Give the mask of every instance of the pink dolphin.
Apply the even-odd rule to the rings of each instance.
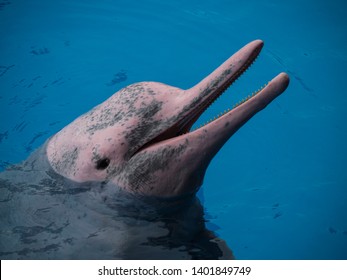
[[[287,73],[282,73],[275,77],[261,90],[218,118],[194,131],[190,131],[193,124],[215,99],[223,93],[254,61],[264,46],[262,40],[255,40],[242,48],[198,84],[189,89],[185,90],[155,82],[143,82],[130,85],[117,92],[104,102],[78,118],[52,137],[47,144],[47,157],[52,168],[59,174],[75,182],[83,182],[96,181],[112,183],[129,192],[161,197],[181,196],[195,193],[203,182],[205,172],[212,158],[233,134],[254,115],[265,107],[285,90],[290,82]]]

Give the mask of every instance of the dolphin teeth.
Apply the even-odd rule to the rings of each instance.
[[[239,79],[244,73],[248,71],[258,58],[258,56],[259,52],[248,64],[248,62],[241,68],[238,71],[234,73],[234,77],[231,83],[228,84],[224,86],[223,87],[216,97],[214,97],[210,100],[205,103],[205,105],[201,105],[201,106],[198,110],[199,112],[201,108],[203,113],[205,111],[218,99],[219,99],[222,94],[227,91],[227,89]],[[219,113],[217,116],[215,116],[208,121],[202,124],[198,127],[190,131],[191,132],[199,129],[203,127],[221,117],[227,113],[231,111],[248,100],[259,92],[260,90],[257,91],[237,103],[223,112]]]
[[[262,86],[257,90],[253,92],[254,93],[248,95],[240,101],[233,105],[232,107],[225,110],[212,118],[208,121],[202,124],[197,128],[195,130],[199,129],[208,124],[214,121],[232,110],[236,108],[250,99],[258,94],[262,89],[266,87],[268,83],[266,83],[266,84]],[[212,105],[220,96],[218,96],[218,97],[211,102],[211,103],[206,109]],[[251,67],[248,67],[244,72],[248,70]],[[239,77],[236,79],[237,80]]]

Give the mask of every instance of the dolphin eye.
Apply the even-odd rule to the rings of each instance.
[[[99,159],[96,163],[96,169],[98,170],[102,170],[106,169],[109,165],[110,163],[110,159],[108,158],[101,158],[103,159]]]

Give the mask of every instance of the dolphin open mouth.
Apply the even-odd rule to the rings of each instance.
[[[189,138],[190,134],[199,133],[203,130],[209,129],[214,126],[221,127],[223,123],[224,129],[229,130],[229,137],[251,117],[257,112],[262,109],[275,98],[285,90],[289,82],[289,78],[287,74],[281,73],[263,87],[245,98],[238,103],[231,109],[226,110],[216,118],[208,123],[193,131],[190,131],[193,125],[196,121],[218,97],[224,93],[252,64],[256,59],[260,53],[263,46],[263,41],[259,40],[255,40],[245,46],[237,52],[214,71],[194,87],[185,91],[187,98],[187,102],[184,108],[186,108],[177,122],[149,141],[137,150],[136,154],[154,146],[176,140],[181,137]],[[233,125],[227,128],[231,122]]]

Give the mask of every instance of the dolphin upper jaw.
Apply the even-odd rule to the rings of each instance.
[[[47,147],[48,158],[54,170],[60,174],[78,182],[104,180],[111,181],[120,187],[132,192],[155,196],[177,196],[195,193],[202,183],[207,166],[213,157],[228,139],[255,114],[266,106],[286,89],[290,80],[287,74],[281,73],[257,94],[227,113],[197,130],[189,132],[193,124],[212,102],[230,86],[254,61],[264,45],[260,39],[246,45],[199,83],[190,89],[185,90],[153,82],[143,82],[126,87],[86,114],[77,119],[53,137]]]

